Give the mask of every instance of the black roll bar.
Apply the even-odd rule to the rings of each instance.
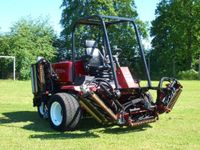
[[[143,63],[145,68],[146,78],[147,76],[148,87],[152,87],[151,80],[145,57],[143,48],[142,46],[140,37],[138,29],[133,19],[121,17],[112,16],[96,15],[92,15],[94,16],[84,17],[86,18],[81,18],[77,21],[75,23],[73,26],[72,31],[72,52],[73,72],[73,80],[75,76],[75,65],[74,67],[76,49],[75,46],[75,32],[76,26],[80,24],[87,25],[91,25],[102,26],[104,35],[105,37],[106,46],[108,51],[109,58],[113,76],[116,89],[119,89],[119,86],[116,73],[115,71],[113,57],[112,58],[112,53],[106,27],[110,25],[119,23],[124,22],[131,22],[133,25],[136,35],[137,40],[139,47],[140,53],[142,57]],[[104,21],[104,19],[111,19],[116,21]]]

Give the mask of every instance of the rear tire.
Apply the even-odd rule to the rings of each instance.
[[[79,103],[71,94],[63,93],[57,93],[51,97],[48,109],[49,111],[49,116],[50,124],[54,129],[59,131],[74,130],[77,126],[80,120],[81,116],[81,109]]]

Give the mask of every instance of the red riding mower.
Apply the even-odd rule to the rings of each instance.
[[[52,127],[58,131],[73,130],[76,128],[81,119],[84,114],[89,114],[100,123],[105,124],[110,124],[124,126],[135,126],[156,121],[159,114],[171,111],[182,90],[181,84],[174,78],[163,77],[160,81],[158,87],[152,87],[149,72],[146,61],[138,30],[133,19],[119,17],[96,15],[80,19],[74,24],[71,37],[72,39],[72,59],[69,61],[64,61],[52,64],[42,58],[37,61],[37,63],[31,66],[32,86],[34,96],[33,101],[34,106],[37,106],[39,115],[43,118],[48,118]],[[140,82],[134,78],[128,67],[121,67],[119,62],[118,55],[113,55],[113,51],[121,52],[119,48],[111,49],[111,47],[107,29],[122,23],[129,23],[134,31],[145,73],[148,85],[144,87],[140,85]],[[82,53],[75,47],[76,41],[75,32],[79,26],[94,26],[99,28],[102,33],[103,45],[101,49],[99,49],[98,43],[93,40],[86,40]],[[157,90],[157,97],[155,101],[153,99],[148,90]],[[165,87],[163,87],[163,82],[167,83]]]

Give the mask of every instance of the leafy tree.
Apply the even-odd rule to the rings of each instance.
[[[13,62],[9,59],[1,58],[0,61],[0,78],[8,78],[12,72],[13,68],[12,69],[12,64]],[[10,44],[11,38],[9,34],[5,34],[7,35],[0,35],[0,56],[3,55],[3,56],[8,55],[9,55],[10,48],[11,50],[12,48]]]
[[[55,49],[52,45],[53,41],[55,37],[53,30],[46,20],[40,20],[22,19],[17,22],[11,27],[11,31],[7,34],[5,35],[1,35],[0,42],[5,44],[0,44],[0,54],[3,55],[11,55],[16,56],[16,70],[20,79],[29,79],[30,77],[30,65],[35,62],[35,61],[38,56],[42,56],[50,60],[55,57]]]
[[[152,22],[151,35],[153,38],[152,43],[153,49],[151,55],[151,59],[155,60],[152,68],[155,73],[160,73],[160,75],[164,75],[175,76],[179,71],[188,70],[192,67],[196,70],[197,64],[197,60],[200,54],[200,49],[199,45],[200,41],[199,35],[200,27],[200,21],[199,17],[200,13],[199,8],[200,10],[200,1],[196,0],[162,0],[158,5],[156,11],[156,19]]]
[[[145,37],[147,36],[146,27],[144,23],[140,21],[137,17],[138,15],[136,11],[135,4],[133,0],[122,0],[124,1],[116,0],[95,0],[97,1],[89,0],[82,0],[84,1],[76,0],[63,0],[62,6],[63,10],[62,14],[61,23],[64,28],[64,29],[61,34],[64,39],[66,40],[68,47],[70,44],[72,26],[74,23],[78,18],[97,14],[105,15],[109,15],[127,17],[134,18],[139,25],[138,25],[142,31],[142,35]]]

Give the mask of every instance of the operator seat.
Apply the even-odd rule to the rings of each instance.
[[[89,75],[94,76],[100,78],[111,78],[112,74],[110,65],[106,63],[105,58],[101,52],[97,47],[98,45],[96,44],[98,43],[93,40],[86,40],[86,45],[85,54],[87,58],[86,65],[86,69]]]
[[[101,52],[100,51],[97,47],[98,45],[96,44],[98,43],[93,40],[86,40],[86,47],[85,51],[86,55],[89,59],[88,62],[88,66],[93,67],[97,67],[98,69],[98,66],[102,66],[103,64],[103,56],[101,56]]]

